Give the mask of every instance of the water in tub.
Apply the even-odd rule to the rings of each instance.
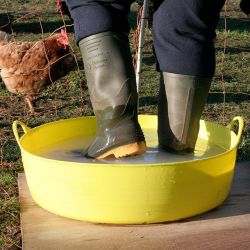
[[[157,143],[158,145],[157,135],[155,129],[145,129],[144,132],[146,139],[148,149],[146,153],[142,155],[136,156],[127,157],[119,159],[110,158],[102,160],[91,159],[84,157],[84,154],[94,138],[89,136],[80,137],[74,138],[70,138],[66,140],[56,144],[51,145],[48,147],[41,149],[38,154],[43,157],[55,160],[67,161],[71,162],[92,163],[104,163],[111,164],[109,163],[128,164],[151,164],[162,163],[175,162],[190,161],[198,159],[203,159],[211,157],[225,152],[225,149],[215,144],[213,144],[202,138],[198,138],[195,149],[194,153],[187,154],[183,155],[174,154],[163,151],[158,148]]]

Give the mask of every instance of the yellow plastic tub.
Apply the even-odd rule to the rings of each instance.
[[[148,150],[145,155],[116,160],[112,159],[99,161],[84,158],[80,152],[81,149],[86,149],[94,136],[96,128],[94,117],[85,117],[54,122],[39,126],[31,129],[18,120],[13,123],[13,130],[21,151],[22,159],[29,188],[33,199],[43,208],[58,215],[80,220],[101,223],[132,224],[153,223],[177,220],[199,214],[214,208],[222,203],[228,195],[233,177],[237,146],[240,139],[243,127],[243,121],[241,117],[235,117],[227,127],[210,122],[201,120],[199,135],[194,154],[179,156],[173,154],[162,152],[157,148],[157,116],[143,115],[138,118],[144,131],[147,142]],[[19,124],[22,128],[24,134],[20,139],[18,131]],[[239,124],[237,133],[233,132],[233,127],[237,121]]]

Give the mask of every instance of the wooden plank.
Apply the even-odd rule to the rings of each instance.
[[[133,250],[162,250],[179,250],[183,249],[187,250],[220,249],[244,250],[250,249],[250,163],[245,163],[237,164],[235,176],[230,195],[223,205],[216,209],[208,213],[178,222],[148,225],[131,225],[125,226],[93,224],[69,219],[58,216],[48,212],[39,207],[32,199],[29,192],[24,174],[19,174],[19,190],[21,209],[21,222],[23,249],[26,250],[38,249],[45,250],[66,250],[70,249],[75,250],[104,250],[126,249]]]

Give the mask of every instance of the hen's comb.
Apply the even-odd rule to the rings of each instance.
[[[65,28],[63,29],[61,29],[61,36],[68,40],[68,36]]]
[[[63,29],[61,29],[61,34],[59,38],[56,40],[64,47],[62,48],[67,48],[69,44],[69,41],[67,33],[65,28]]]

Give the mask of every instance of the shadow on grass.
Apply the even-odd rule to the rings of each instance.
[[[223,78],[225,82],[229,83],[234,81],[234,78],[230,75],[224,74],[224,77]],[[217,82],[220,83],[221,81],[221,75],[216,75],[215,77],[214,75],[213,81],[214,79],[214,83],[211,84],[216,84]]]
[[[137,26],[137,12],[135,11],[130,11],[129,16],[129,22],[132,30],[135,30]]]
[[[140,97],[139,100],[139,107],[147,106],[152,105],[157,105],[158,103],[158,97],[156,96],[142,96],[144,97]]]
[[[4,13],[0,13],[0,30],[4,31],[8,33],[11,33],[11,26],[9,24],[12,20],[13,22],[13,17],[12,15],[8,15]]]
[[[227,47],[226,49],[226,53],[228,53],[232,55],[234,54],[245,53],[245,52],[248,53],[250,52],[250,46],[246,47]],[[216,50],[216,52],[223,52],[224,48],[222,47],[217,47]]]
[[[234,31],[242,31],[240,32],[248,31],[249,33],[250,29],[250,19],[246,17],[247,18],[227,18],[227,30]],[[134,30],[136,28],[137,22],[137,12],[135,11],[131,11],[129,15],[129,22],[130,20],[131,28]],[[218,31],[224,31],[224,18],[220,18],[217,28]]]
[[[234,31],[249,31],[250,29],[250,20],[247,18],[227,18],[227,30]],[[34,33],[36,34],[41,32],[40,24],[38,20],[34,20],[33,22],[19,22],[12,24],[14,31],[19,32],[25,32]],[[56,21],[43,21],[44,28],[44,32],[51,32],[63,25],[62,21],[61,21],[58,13],[52,13],[52,16],[57,16],[58,14],[58,20]],[[0,27],[8,24],[10,19],[11,23],[15,20],[14,16],[10,14],[8,15],[4,13],[0,13]],[[131,11],[129,15],[129,19],[132,31],[136,28],[137,20],[137,12],[135,11]],[[221,18],[218,24],[217,29],[219,31],[224,31],[224,18]],[[8,32],[11,30],[10,29],[9,25],[5,27],[4,26],[4,31]],[[66,24],[72,24],[66,17]],[[24,20],[35,19],[35,17],[34,16],[26,19]],[[73,32],[73,28],[70,28],[72,32]]]
[[[250,22],[249,18],[227,18],[227,30],[234,31],[242,31],[240,32],[248,31],[249,33],[250,29]],[[220,18],[217,28],[217,30],[222,31],[224,31],[224,18]]]
[[[151,66],[155,64],[156,63],[156,59],[154,55],[152,53],[148,54],[150,53],[145,53],[143,54],[142,63],[148,66]]]
[[[249,101],[249,93],[243,94],[245,93],[227,93],[226,92],[225,97],[227,103],[234,103],[238,104],[245,101]],[[139,105],[140,107],[153,105],[157,105],[158,103],[158,97],[156,96],[144,96],[139,98]],[[207,103],[211,104],[222,103],[224,102],[224,96],[222,92],[220,93],[209,93]]]
[[[228,103],[232,102],[238,104],[245,101],[249,101],[249,93],[243,94],[245,93],[225,93],[225,99],[227,103]],[[222,92],[220,93],[209,93],[209,94],[208,98],[207,103],[213,104],[214,103],[223,103],[224,101],[224,96]]]
[[[14,31],[22,33],[22,32],[27,33],[40,34],[41,32],[41,27],[39,22],[25,23],[19,23],[19,22],[12,25]],[[42,22],[43,30],[44,33],[50,33],[54,31],[60,27],[63,26],[63,22],[59,21],[45,21],[47,22]],[[73,33],[73,27],[69,27],[67,30],[68,32]],[[72,23],[70,22],[66,22],[66,25],[70,25]]]
[[[11,33],[11,29],[12,27],[14,32],[40,34],[41,32],[41,28],[40,23],[37,17],[35,16],[30,16],[19,21],[14,22],[16,19],[13,15],[9,14],[1,13],[0,16],[0,29],[6,32]],[[63,22],[60,17],[58,13],[52,13],[50,17],[54,18],[58,16],[57,20],[46,20],[46,18],[42,21],[43,31],[45,33],[50,33],[62,26],[63,26]],[[73,23],[65,17],[65,18],[66,25],[70,25]],[[73,32],[73,25],[72,27],[68,27],[68,32]]]

